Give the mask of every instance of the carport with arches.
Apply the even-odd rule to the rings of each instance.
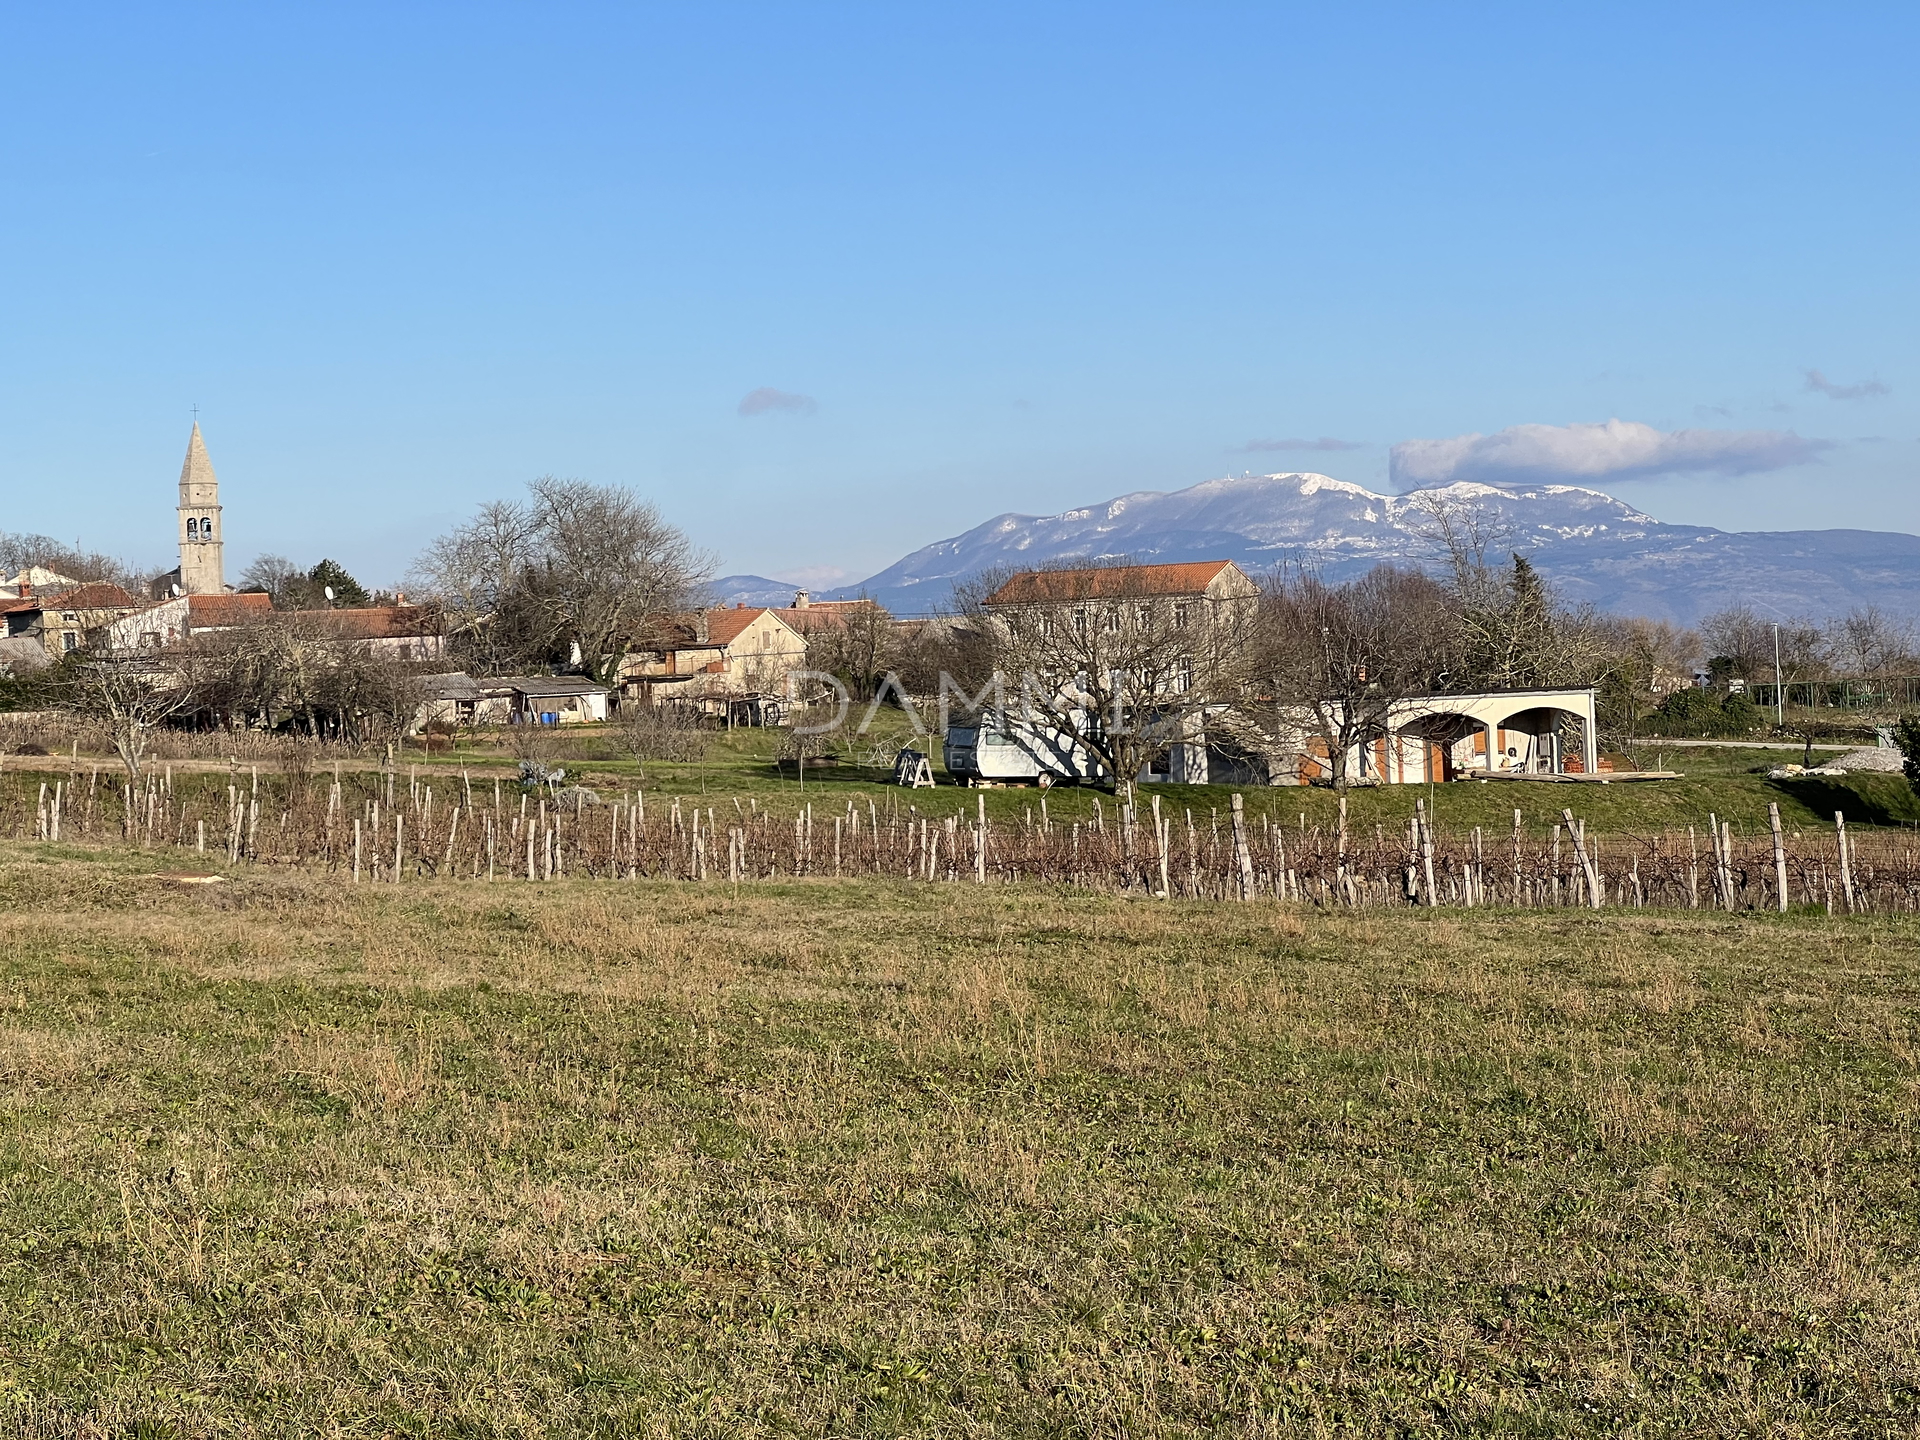
[[[1598,770],[1596,691],[1591,688],[1517,691],[1413,697],[1395,703],[1387,712],[1385,733],[1364,748],[1361,773],[1385,783],[1426,783],[1492,774],[1595,774]]]

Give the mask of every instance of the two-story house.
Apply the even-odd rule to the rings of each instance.
[[[100,642],[116,622],[142,608],[141,603],[117,585],[98,583],[74,585],[54,591],[39,590],[29,581],[17,587],[24,592],[15,598],[0,600],[0,622],[4,622],[3,651],[17,664],[47,663]]]
[[[845,626],[853,616],[879,613],[871,601],[814,602],[803,589],[788,607],[725,606],[678,617],[663,627],[664,637],[653,649],[632,651],[618,676],[625,703],[689,704],[739,724],[777,723],[788,699],[788,677],[793,671],[807,668],[810,640],[825,630]]]

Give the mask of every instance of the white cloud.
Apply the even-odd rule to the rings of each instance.
[[[1640,479],[1676,474],[1740,475],[1775,470],[1806,463],[1831,446],[1831,442],[1801,437],[1790,431],[1688,429],[1664,432],[1642,423],[1613,420],[1557,426],[1530,424],[1514,426],[1491,435],[1471,434],[1444,439],[1414,439],[1393,446],[1390,474],[1402,490],[1467,480],[1495,483],[1586,483]]]
[[[760,387],[747,394],[739,403],[737,411],[743,418],[778,412],[811,414],[818,408],[815,400],[809,396],[781,391],[771,387]]]
[[[1851,385],[1840,385],[1828,380],[1818,369],[1807,371],[1805,389],[1810,392],[1822,393],[1835,400],[1845,400],[1880,397],[1890,393],[1889,387],[1877,380],[1871,380]]]

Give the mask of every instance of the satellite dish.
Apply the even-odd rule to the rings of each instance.
[[[323,588],[324,595],[327,601],[332,602],[335,598],[335,593],[331,585]]]
[[[183,593],[180,585],[176,583],[171,585],[171,592],[173,596],[178,597]]]

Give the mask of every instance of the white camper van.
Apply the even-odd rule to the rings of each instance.
[[[1075,784],[1100,778],[1105,773],[1097,758],[1075,739],[1057,734],[1045,727],[993,711],[984,711],[974,723],[949,727],[943,743],[943,762],[949,774],[967,784],[1035,784],[1044,787],[1059,783]]]

